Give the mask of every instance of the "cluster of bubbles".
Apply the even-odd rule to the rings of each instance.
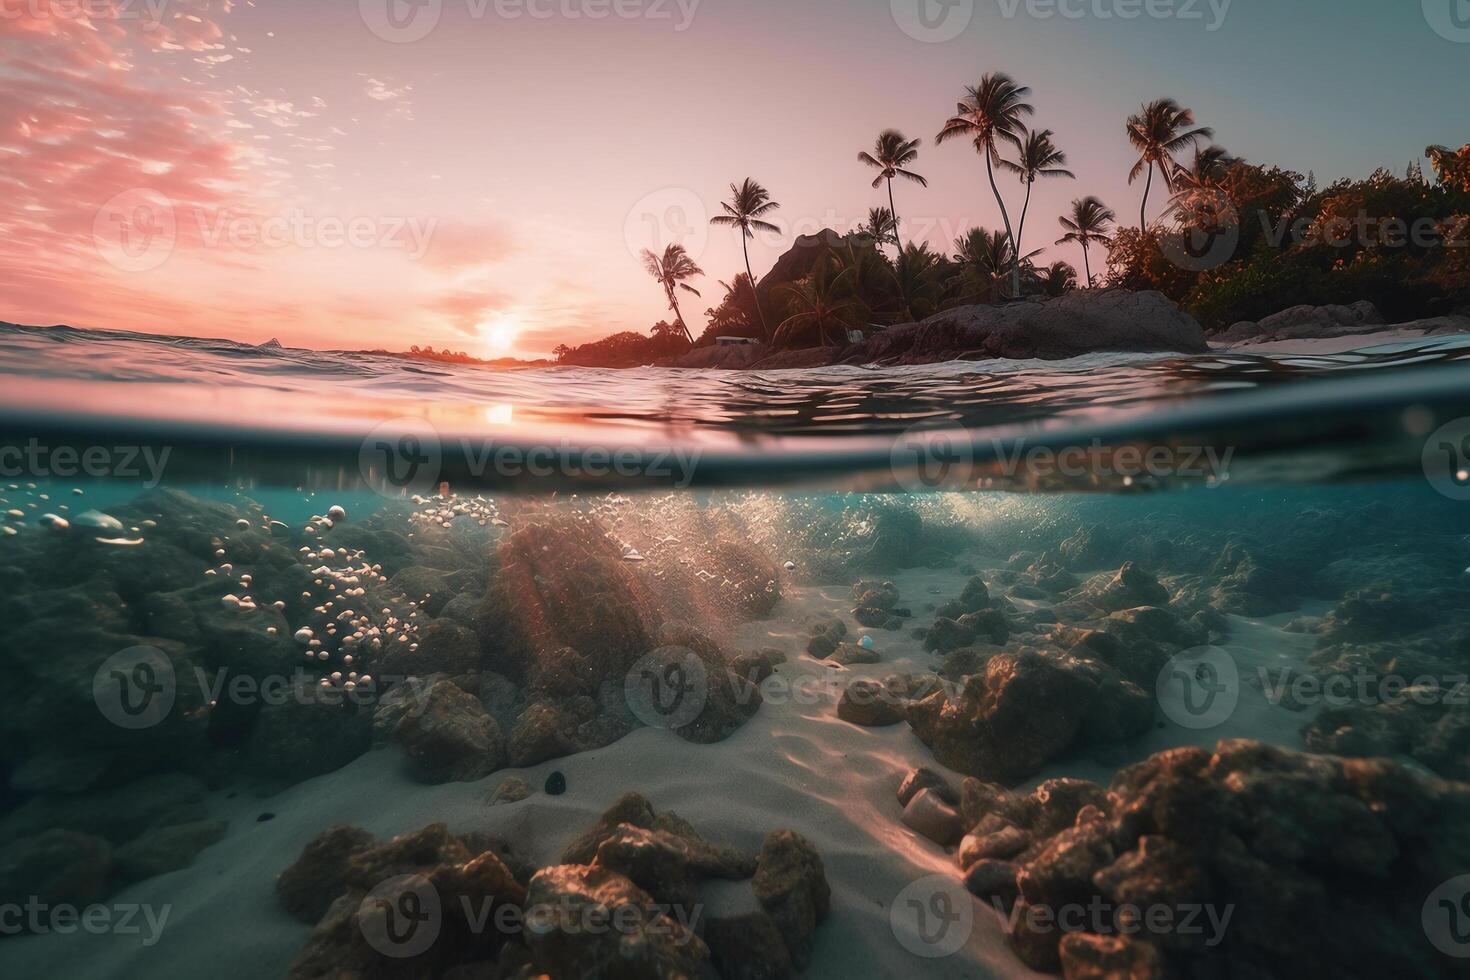
[[[412,519],[427,527],[451,529],[457,519],[467,517],[481,527],[505,528],[509,525],[502,517],[496,502],[482,496],[472,498],[449,494],[446,487],[438,496],[415,495],[411,500],[417,509]]]
[[[311,621],[297,627],[291,635],[307,661],[324,670],[336,667],[318,681],[321,688],[339,688],[345,692],[371,688],[375,679],[365,668],[392,644],[401,644],[416,652],[420,600],[396,596],[386,605],[378,606],[369,595],[389,586],[381,564],[371,563],[362,550],[321,544],[300,546],[297,558],[310,568],[311,587],[300,594],[303,601],[316,603],[311,610]],[[333,506],[323,515],[314,515],[302,530],[307,538],[315,538],[348,519],[342,506]],[[236,573],[234,564],[226,561],[204,573],[234,577],[243,591],[252,588],[253,576],[247,572]],[[223,596],[224,606],[247,613],[259,610],[263,602],[248,594]],[[262,514],[263,528],[269,532],[286,526]],[[216,541],[216,558],[227,558],[227,541]],[[277,612],[285,612],[288,603],[279,598],[268,605]],[[244,517],[236,523],[243,530],[256,526]],[[267,634],[276,635],[279,629],[274,625],[266,627]]]

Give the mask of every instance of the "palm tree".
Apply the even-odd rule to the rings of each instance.
[[[710,223],[714,225],[740,228],[747,274],[753,290],[757,283],[751,268],[747,242],[753,238],[756,230],[772,232],[780,232],[776,226],[760,219],[765,215],[778,209],[780,205],[772,201],[766,189],[752,179],[746,178],[742,185],[731,184],[732,200],[721,204],[726,214],[714,216]],[[761,323],[763,334],[769,338],[770,334],[757,294],[755,306]]]
[[[787,346],[806,330],[816,329],[819,343],[825,344],[829,327],[838,331],[838,337],[845,341],[847,329],[859,323],[859,302],[843,284],[853,271],[851,267],[842,267],[836,256],[829,253],[819,258],[810,275],[798,283],[782,286],[781,290],[790,296],[796,311],[778,327],[774,340],[776,346]]]
[[[960,267],[966,297],[984,297],[986,302],[997,303],[1002,295],[1001,287],[1008,272],[1017,273],[1022,262],[1039,254],[1039,250],[1016,260],[1009,236],[999,231],[991,232],[982,228],[974,228],[965,237],[955,240],[956,254],[953,258]],[[1019,296],[1019,288],[1012,295]]]
[[[889,209],[879,207],[870,209],[867,223],[857,229],[858,234],[864,237],[872,239],[876,246],[891,244],[899,248],[896,220]]]
[[[1057,297],[1077,287],[1077,280],[1075,268],[1065,261],[1057,261],[1044,268],[1036,270],[1035,279],[1044,294],[1051,297]]]
[[[1018,159],[1014,163],[1004,158],[997,161],[1002,169],[1017,174],[1026,188],[1026,195],[1015,237],[1018,251],[1024,236],[1024,230],[1033,183],[1040,177],[1062,177],[1075,179],[1075,174],[1065,168],[1066,155],[1052,143],[1053,130],[1030,131],[1017,141]]]
[[[1175,183],[1180,191],[1194,191],[1218,187],[1231,166],[1237,161],[1222,147],[1213,144],[1203,148],[1196,145],[1192,161],[1187,164],[1175,164]]]
[[[1066,233],[1054,244],[1080,243],[1084,252],[1084,267],[1089,289],[1093,284],[1088,253],[1090,243],[1097,242],[1105,245],[1110,244],[1109,226],[1116,221],[1116,214],[1095,196],[1073,200],[1071,217],[1063,216],[1058,219]]]
[[[912,322],[922,320],[938,311],[942,295],[942,284],[940,278],[940,257],[923,244],[910,244],[901,251],[892,267],[893,287],[902,315]]]
[[[905,168],[917,158],[921,139],[908,140],[898,131],[890,129],[882,132],[876,141],[872,152],[859,152],[858,160],[880,171],[871,184],[875,189],[886,180],[890,203],[890,213],[893,217],[895,245],[901,247],[898,242],[898,221],[893,191],[893,178],[902,177],[925,187],[929,186],[925,178]]]
[[[970,137],[976,149],[984,158],[990,184],[1002,215],[1013,256],[1019,255],[1007,210],[994,177],[994,164],[999,161],[997,141],[1001,139],[1018,144],[1023,117],[1034,113],[1034,108],[1023,100],[1031,93],[1029,88],[1018,85],[1004,73],[985,74],[978,85],[967,88],[965,97],[958,105],[957,113],[949,119],[936,139],[936,144],[957,137]],[[1012,272],[1013,295],[1020,295],[1020,270],[1018,261]]]
[[[663,286],[671,309],[676,313],[676,321],[688,340],[693,344],[693,338],[682,316],[677,299],[677,290],[681,289],[699,297],[699,291],[688,285],[685,280],[705,274],[689,256],[683,246],[676,244],[669,244],[661,257],[646,248],[642,253],[645,269]]]
[[[1213,131],[1206,127],[1193,128],[1195,121],[1192,111],[1179,105],[1175,100],[1165,98],[1144,105],[1140,114],[1130,117],[1126,126],[1128,138],[1141,156],[1128,175],[1130,185],[1147,169],[1148,176],[1140,212],[1140,230],[1147,233],[1147,203],[1156,166],[1167,190],[1173,191],[1177,165],[1173,155],[1213,137]]]
[[[746,273],[736,274],[732,282],[719,281],[719,285],[724,289],[725,295],[720,304],[706,311],[708,322],[707,332],[718,335],[730,330],[744,331],[740,336],[749,336],[748,332],[759,327],[757,314],[755,310],[755,296]]]

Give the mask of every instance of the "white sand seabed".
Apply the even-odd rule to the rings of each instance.
[[[821,854],[833,894],[832,916],[818,931],[809,978],[901,976],[1014,978],[1035,976],[1006,949],[1000,917],[977,901],[961,910],[968,939],[952,956],[920,958],[912,921],[889,912],[906,887],[933,874],[959,880],[954,856],[902,826],[895,791],[905,772],[918,765],[942,768],[905,725],[867,730],[836,719],[835,700],[847,679],[932,669],[938,664],[909,633],[872,632],[885,662],[841,672],[803,656],[807,625],[814,616],[838,614],[850,623],[848,587],[792,588],[772,619],[745,625],[734,639],[740,647],[784,646],[791,659],[777,671],[787,692],[798,678],[838,677],[818,697],[773,697],[732,738],[711,746],[688,745],[667,731],[641,729],[612,746],[529,769],[499,772],[478,783],[423,787],[404,774],[396,748],[373,751],[338,772],[302,783],[267,799],[212,797],[211,814],[231,822],[227,838],[200,854],[192,867],[137,884],[110,898],[109,907],[138,902],[169,911],[159,942],[144,948],[140,935],[57,934],[0,939],[0,976],[172,980],[280,977],[311,931],[281,910],[274,893],[275,878],[316,834],[335,822],[362,826],[383,839],[441,821],[457,832],[485,830],[502,836],[536,865],[549,864],[622,793],[637,790],[659,809],[677,811],[712,841],[756,851],[768,831],[790,827],[810,839]],[[1102,762],[1076,758],[1038,775],[1030,785],[1061,774],[1107,781],[1119,766],[1178,745],[1212,746],[1220,738],[1251,737],[1297,748],[1306,716],[1275,707],[1247,681],[1232,717],[1216,728],[1195,732],[1168,723]],[[1285,615],[1264,622],[1236,618],[1228,650],[1245,676],[1261,667],[1302,662],[1311,638],[1282,632]],[[957,595],[965,576],[948,570],[915,570],[892,577],[919,626],[933,620],[925,608]],[[718,883],[704,895],[706,918],[756,907],[747,883]],[[525,802],[491,807],[485,799],[506,776],[523,774],[537,791]],[[567,775],[568,793],[550,798],[538,790],[554,769]]]

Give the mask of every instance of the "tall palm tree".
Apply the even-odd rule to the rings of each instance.
[[[916,160],[921,139],[908,140],[897,130],[890,129],[882,132],[877,139],[872,152],[859,152],[858,160],[880,171],[871,186],[875,189],[886,180],[890,203],[890,212],[894,218],[895,245],[902,247],[898,241],[898,220],[893,191],[893,178],[902,177],[927,188],[927,180],[918,174],[905,168]]]
[[[1017,174],[1026,188],[1025,201],[1015,235],[1018,251],[1024,238],[1024,230],[1033,183],[1040,177],[1061,177],[1075,179],[1075,174],[1065,168],[1066,155],[1052,143],[1053,131],[1049,130],[1028,130],[1017,143],[1018,157],[1015,163],[1003,158],[998,162],[1002,169]]]
[[[684,280],[705,274],[688,255],[683,246],[676,244],[669,244],[660,257],[647,248],[642,253],[645,269],[663,286],[671,309],[676,313],[676,322],[688,340],[693,344],[693,338],[682,316],[677,299],[677,290],[684,290],[696,296],[701,294]]]
[[[899,247],[896,220],[889,209],[879,207],[870,209],[867,223],[857,229],[859,234],[872,240],[878,246],[889,244]]]
[[[1084,252],[1084,267],[1088,288],[1093,286],[1093,278],[1090,272],[1089,245],[1094,242],[1110,245],[1109,226],[1116,221],[1116,214],[1094,195],[1072,201],[1071,217],[1063,216],[1058,219],[1066,233],[1053,244],[1060,245],[1066,243],[1080,243]]]
[[[725,213],[711,219],[712,225],[740,228],[747,274],[753,291],[757,283],[751,268],[747,241],[753,238],[756,230],[772,232],[780,232],[776,226],[761,219],[781,206],[771,200],[768,191],[753,179],[747,178],[741,185],[731,184],[732,198],[729,202],[721,202]],[[755,298],[756,309],[761,323],[763,333],[769,340],[770,332],[757,294]]]
[[[1140,114],[1129,117],[1126,129],[1129,140],[1141,156],[1128,175],[1130,185],[1147,170],[1148,177],[1140,211],[1140,231],[1147,233],[1147,203],[1156,167],[1167,189],[1173,192],[1176,169],[1174,155],[1213,137],[1213,131],[1206,127],[1194,128],[1195,120],[1192,111],[1179,105],[1175,100],[1166,98],[1145,104]]]
[[[948,120],[936,139],[936,143],[959,137],[971,138],[975,148],[984,158],[991,188],[1000,209],[1010,243],[1012,256],[1019,256],[1007,209],[994,177],[994,166],[999,160],[998,141],[1003,139],[1014,144],[1018,142],[1023,117],[1034,113],[1034,108],[1024,101],[1031,89],[1019,85],[1003,73],[985,74],[978,85],[968,87],[955,115]],[[1013,295],[1020,295],[1020,271],[1018,258],[1012,273]]]

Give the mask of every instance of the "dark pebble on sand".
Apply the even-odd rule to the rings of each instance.
[[[270,812],[266,812],[259,815],[257,819],[257,823],[263,823],[275,819],[275,814]]]
[[[545,786],[545,793],[552,796],[558,796],[564,794],[567,789],[567,781],[565,775],[559,771],[555,771],[548,776]]]

